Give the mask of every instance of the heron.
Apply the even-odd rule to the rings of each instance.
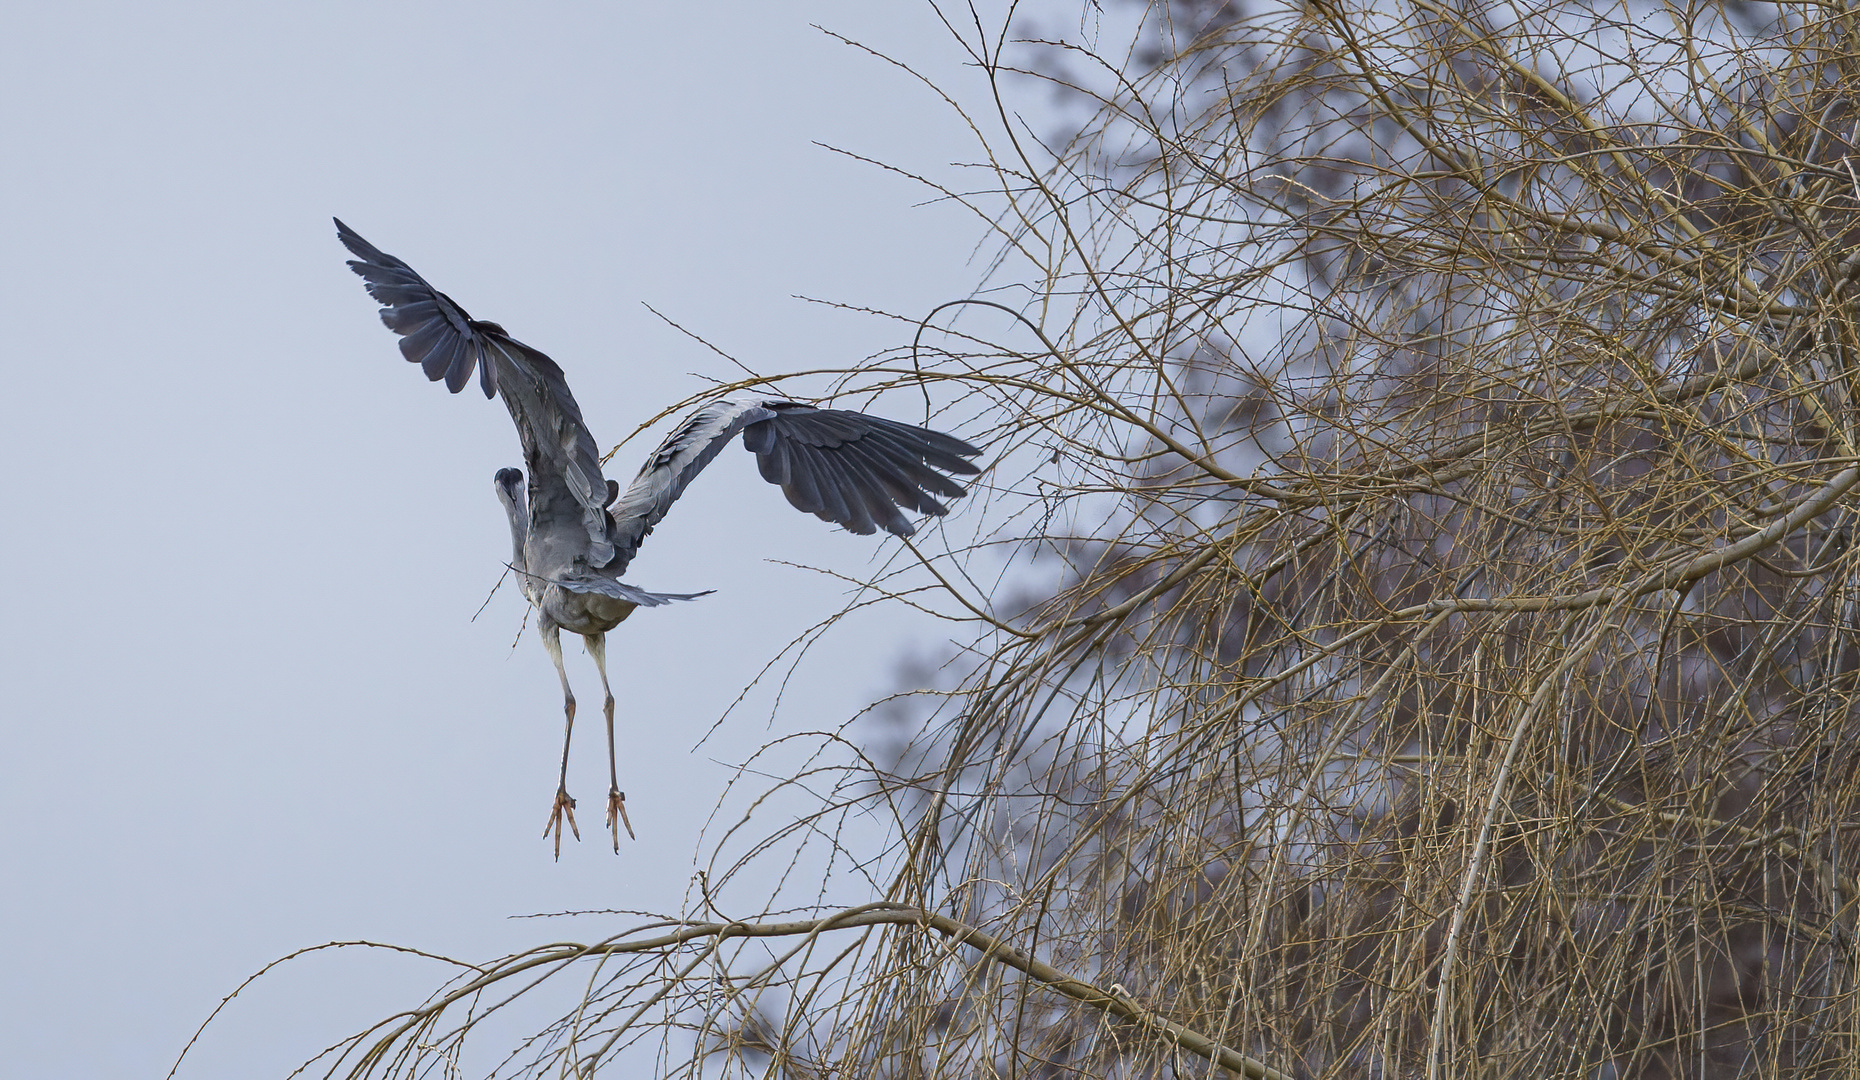
[[[544,837],[554,834],[556,858],[560,856],[563,822],[580,839],[565,778],[577,706],[561,655],[561,629],[581,635],[602,679],[610,772],[607,823],[618,853],[621,827],[634,836],[617,776],[614,737],[615,699],[607,678],[605,636],[635,611],[708,594],[651,592],[620,580],[641,544],[693,480],[739,432],[765,480],[780,487],[793,507],[860,535],[887,532],[905,538],[916,530],[907,513],[941,516],[966,490],[953,476],[976,474],[979,448],[949,434],[855,411],[819,407],[780,398],[716,399],[686,417],[648,458],[626,490],[602,475],[600,453],[558,364],[492,322],[477,320],[398,258],[384,253],[336,218],[338,238],[355,257],[347,265],[362,279],[405,358],[456,395],[476,373],[485,398],[501,396],[518,432],[526,472],[509,467],[496,471],[493,488],[507,515],[512,543],[511,567],[536,614],[539,636],[557,671],[564,699],[565,726],[560,775]]]

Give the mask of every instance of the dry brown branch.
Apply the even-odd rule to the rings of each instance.
[[[1286,1075],[1136,1002],[1122,986],[1101,987],[1069,975],[998,938],[941,914],[894,903],[871,903],[819,918],[776,922],[683,922],[659,934],[591,944],[558,943],[482,967],[423,1006],[387,1020],[337,1052],[361,1051],[353,1070],[363,1076],[388,1059],[412,1033],[424,1031],[454,1008],[507,981],[538,973],[545,979],[551,972],[607,957],[647,954],[663,957],[695,951],[696,956],[679,970],[683,978],[730,939],[795,938],[809,944],[827,934],[887,925],[940,936],[942,944],[934,946],[959,965],[952,948],[959,945],[975,953],[981,962],[998,964],[1023,973],[1052,992],[1157,1034],[1170,1043],[1227,1071],[1256,1080],[1288,1080]],[[677,984],[672,979],[630,1011],[601,1046],[606,1048]],[[566,1064],[581,1073],[591,1072],[601,1064],[599,1052]],[[342,946],[382,947],[356,941]]]

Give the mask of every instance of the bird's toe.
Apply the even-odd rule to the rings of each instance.
[[[636,840],[626,809],[624,793],[617,790],[610,790],[608,805],[608,823],[613,836],[615,853],[619,853],[619,835],[621,827],[625,828],[629,840]]]
[[[553,832],[555,845],[555,856],[559,860],[563,819],[566,818],[570,831],[579,843],[580,838],[573,811],[576,805],[575,800],[567,794],[566,790],[559,787],[543,835],[547,839]]]

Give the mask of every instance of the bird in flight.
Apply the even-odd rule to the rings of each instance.
[[[766,481],[780,486],[792,506],[856,533],[910,536],[916,529],[906,513],[944,515],[944,500],[962,496],[966,489],[951,476],[976,474],[979,448],[947,434],[854,411],[821,408],[775,398],[711,401],[687,417],[650,456],[625,492],[601,473],[599,452],[558,365],[543,353],[512,338],[498,323],[475,320],[400,260],[377,249],[338,219],[337,236],[355,257],[347,263],[379,303],[381,320],[399,336],[402,355],[457,394],[476,373],[485,396],[502,396],[521,440],[525,469],[501,468],[494,476],[495,491],[508,516],[513,544],[512,566],[538,617],[538,632],[561,680],[566,718],[560,780],[544,836],[553,832],[559,858],[563,820],[579,839],[565,777],[576,706],[561,657],[560,629],[580,634],[601,675],[610,764],[608,823],[617,853],[622,824],[633,835],[617,780],[614,747],[614,700],[605,667],[605,635],[637,609],[705,595],[650,592],[619,580],[643,541],[693,479],[739,431]]]

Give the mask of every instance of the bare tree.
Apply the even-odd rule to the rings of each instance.
[[[973,207],[997,243],[986,289],[937,315],[909,346],[844,374],[847,397],[916,386],[997,435],[985,532],[870,585],[965,627],[943,693],[909,695],[819,759],[840,780],[813,815],[755,845],[750,863],[835,841],[850,818],[889,824],[813,911],[746,919],[705,913],[475,967],[425,1005],[341,1047],[333,1072],[422,1075],[454,1060],[486,1001],[561,983],[572,1004],[499,1072],[586,1075],[626,1044],[659,1038],[665,1072],[799,1077],[1344,1076],[1481,1077],[1860,1076],[1854,930],[1860,790],[1854,515],[1860,195],[1855,14],[1839,5],[1692,7],[1319,0],[1305,7],[1184,2],[995,21],[950,8],[980,88],[939,80],[977,134],[982,185],[926,182]],[[1065,141],[1009,104],[1041,81],[1083,120]]]

